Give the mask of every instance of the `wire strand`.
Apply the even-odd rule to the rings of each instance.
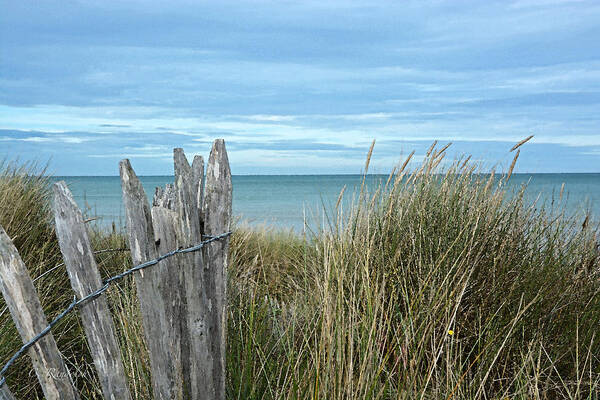
[[[29,341],[22,346],[9,360],[0,371],[0,388],[4,385],[6,380],[5,373],[19,357],[31,347],[49,333],[54,326],[75,308],[102,295],[109,287],[113,283],[135,272],[157,264],[161,261],[174,255],[193,252],[200,250],[207,244],[229,237],[233,233],[230,231],[214,236],[203,236],[209,238],[193,246],[186,248],[180,248],[164,254],[152,260],[147,261],[131,268],[130,269],[103,281],[103,286],[79,300],[74,296],[73,300],[68,307],[50,322],[42,331]],[[105,251],[94,252],[96,254],[113,250],[121,251],[129,249],[109,249]],[[55,266],[53,269],[57,268],[65,263]]]

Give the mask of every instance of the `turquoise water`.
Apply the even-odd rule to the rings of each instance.
[[[352,194],[359,190],[362,177],[358,175],[263,175],[259,176],[233,176],[233,210],[235,215],[253,225],[265,224],[302,231],[306,220],[313,227],[322,225],[326,218],[321,211],[323,208],[331,210],[335,204],[342,188],[346,187],[344,199],[346,204],[351,200]],[[597,220],[600,215],[600,174],[514,174],[509,185],[515,188],[529,182],[527,192],[528,201],[532,201],[539,196],[542,201],[550,202],[553,197],[557,199],[560,192],[561,184],[565,184],[564,198],[567,211],[572,212],[583,209],[590,210]],[[69,185],[78,203],[90,217],[98,216],[100,225],[110,225],[113,221],[118,225],[122,225],[124,215],[119,177],[97,176],[99,177],[55,177],[54,180],[65,180]],[[162,186],[173,181],[173,176],[144,176],[139,178],[151,200],[156,186]],[[367,184],[372,187],[387,179],[386,175],[368,175]]]

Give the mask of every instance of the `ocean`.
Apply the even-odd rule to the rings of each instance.
[[[302,232],[305,228],[305,221],[313,230],[327,224],[327,216],[335,206],[341,190],[345,187],[344,203],[347,210],[353,196],[360,188],[362,176],[358,175],[269,175],[251,176],[233,176],[233,211],[236,218],[250,225],[265,225]],[[558,198],[563,182],[565,186],[563,198],[567,212],[574,213],[586,210],[591,212],[596,222],[600,214],[600,173],[588,174],[514,174],[509,183],[509,190],[517,189],[524,184],[528,184],[526,194],[527,201],[549,202]],[[124,214],[119,176],[97,176],[81,177],[69,176],[67,177],[53,177],[54,181],[63,180],[67,182],[76,200],[89,218],[95,217],[99,225],[110,226],[113,222],[118,226],[123,226]],[[172,176],[142,176],[140,179],[151,201],[156,186],[162,186],[175,180]],[[384,175],[367,175],[367,187],[374,187],[388,178]]]

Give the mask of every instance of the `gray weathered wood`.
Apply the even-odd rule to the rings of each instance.
[[[6,384],[6,383],[0,387],[0,400],[15,400],[15,399],[12,393]]]
[[[168,282],[163,281],[160,268],[151,267],[134,274],[139,299],[145,338],[148,347],[152,374],[153,394],[156,399],[168,399],[177,398],[177,393],[174,392],[176,375],[176,366],[174,365],[167,335],[170,326],[167,316],[168,305],[162,295],[168,289]],[[119,163],[127,228],[133,264],[139,264],[157,257],[158,253],[151,217],[151,211],[146,195],[140,182],[127,159]]]
[[[57,236],[71,283],[73,289],[78,298],[82,298],[102,287],[101,279],[82,215],[64,181],[54,184],[54,210]],[[101,296],[84,304],[79,309],[87,340],[100,382],[105,399],[131,399],[115,329],[109,310],[106,298]]]
[[[156,187],[156,188],[153,200],[153,206],[158,206],[163,207],[169,209],[174,209],[175,205],[175,195],[176,197],[175,189],[173,184],[166,184],[165,188],[160,187]]]
[[[200,222],[200,228],[201,232],[204,232],[204,220],[203,203],[204,181],[204,160],[202,156],[196,155],[193,160],[192,164],[193,182],[194,186],[193,191],[196,192],[196,201]]]
[[[181,218],[182,230],[188,237],[190,244],[197,244],[192,241],[197,240],[201,237],[201,233],[198,216],[197,198],[199,187],[198,178],[194,172],[181,148],[176,148],[174,151],[174,161],[175,183],[176,198],[177,202],[175,208]]]
[[[170,293],[165,293],[165,299],[173,307],[168,310],[167,315],[173,331],[172,345],[177,348],[172,349],[176,374],[176,391],[186,394],[190,393],[190,384],[188,362],[189,353],[187,345],[188,341],[183,339],[186,346],[182,345],[182,334],[185,338],[186,324],[184,316],[186,317],[185,304],[182,299],[185,295],[182,283],[184,278],[182,269],[177,258],[170,258],[164,261],[172,273],[171,277],[178,280],[172,283]],[[156,187],[153,200],[152,217],[155,230],[155,239],[160,255],[180,247],[178,243],[178,231],[179,227],[178,214],[173,211],[176,205],[176,199],[175,184],[167,183],[165,187]]]
[[[174,398],[183,399],[185,394],[189,392],[184,379],[184,368],[182,359],[181,336],[182,331],[181,274],[176,257],[171,257],[160,262],[157,267],[164,283],[160,294],[163,298],[166,306],[167,331],[163,333],[167,342],[166,344],[172,361],[172,391]],[[164,207],[155,206],[151,209],[155,241],[160,254],[164,254],[178,248],[176,228],[177,224],[177,213]]]
[[[155,206],[163,206],[162,202],[164,194],[164,188],[163,188],[159,186],[155,188],[155,193],[154,193],[152,205]]]
[[[28,342],[47,326],[47,320],[42,309],[40,302],[32,281],[25,266],[12,242],[2,227],[0,225],[0,284],[2,292],[16,326],[24,342]],[[47,399],[79,399],[78,395],[72,384],[72,379],[61,357],[52,333],[49,333],[28,350],[37,376]]]
[[[182,340],[186,377],[190,384],[190,397],[194,399],[218,399],[217,390],[217,382],[213,376],[213,356],[210,345],[211,326],[209,322],[211,309],[211,299],[207,297],[203,282],[203,261],[201,252],[179,255],[178,260],[182,273],[183,295],[183,312],[184,320]],[[187,247],[199,243],[202,239],[202,235],[197,204],[198,186],[197,177],[188,162],[182,149],[174,149],[174,159],[176,202],[176,209],[178,216],[178,241],[180,246]]]
[[[203,249],[206,270],[204,286],[207,296],[212,301],[211,324],[212,329],[211,340],[211,350],[214,355],[213,374],[217,387],[218,399],[225,399],[225,367],[226,321],[227,257],[228,259],[229,238],[211,243]],[[232,185],[230,168],[224,140],[218,138],[213,144],[207,167],[203,206],[205,218],[204,229],[206,235],[217,235],[230,230],[232,207]]]

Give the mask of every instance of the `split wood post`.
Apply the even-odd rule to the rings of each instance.
[[[202,254],[200,251],[193,253],[178,255],[179,267],[182,273],[183,298],[183,317],[182,350],[185,357],[184,361],[187,378],[190,384],[190,394],[192,399],[221,399],[212,366],[216,355],[211,351],[210,342],[213,333],[210,324],[211,300],[204,286],[204,264]],[[176,200],[175,209],[178,215],[178,242],[180,246],[187,247],[195,245],[202,241],[202,232],[197,201],[199,182],[182,149],[176,148],[174,152],[174,163]]]
[[[167,209],[173,210],[175,206],[175,191],[174,184],[167,183],[164,189],[161,187],[156,187],[155,193],[153,201],[153,206],[163,207]]]
[[[14,396],[13,395],[6,384],[5,382],[0,388],[0,400],[15,400]]]
[[[172,333],[170,327],[167,315],[169,293],[172,289],[165,280],[165,263],[160,262],[158,266],[140,271],[134,274],[139,298],[145,337],[149,353],[154,398],[159,399],[173,399],[180,398],[181,394],[176,393],[176,369],[173,353],[169,347],[169,341],[167,337]],[[142,185],[131,166],[129,160],[122,160],[119,164],[128,235],[132,258],[134,266],[156,258],[158,254],[152,222],[150,206]]]
[[[180,289],[181,285],[181,278],[176,257],[170,257],[160,262],[155,268],[159,267],[164,280],[163,284],[165,289],[163,293],[166,310],[165,315],[167,319],[168,331],[164,333],[167,347],[172,358],[173,378],[173,388],[172,392],[175,398],[182,399],[189,390],[184,375],[184,368],[181,347],[181,322],[182,318]],[[173,210],[160,206],[153,206],[151,211],[155,237],[155,241],[159,254],[164,254],[178,248],[176,228],[177,215]],[[170,196],[167,191],[166,196]]]
[[[2,227],[0,225],[0,284],[2,292],[16,326],[25,344],[47,327],[48,323],[32,281],[25,266],[12,242]],[[61,357],[52,333],[50,332],[28,349],[28,353],[31,358],[36,374],[47,399],[80,399],[73,385],[71,377]]]
[[[74,200],[65,182],[61,182],[54,184],[54,210],[57,236],[73,290],[80,299],[101,288],[102,283],[84,221],[80,210]],[[106,298],[102,296],[83,304],[79,308],[87,340],[100,382],[105,399],[120,399],[127,400],[131,399],[127,381],[122,363],[120,350],[113,321],[110,314]]]
[[[183,386],[183,391],[188,397],[192,398],[192,377],[190,373],[190,343],[188,331],[188,317],[185,284],[186,274],[185,261],[188,259],[181,255],[167,259],[169,268],[172,272],[172,278],[178,280],[177,284],[173,283],[170,302],[173,307],[170,311],[172,316],[173,329],[177,331],[179,343],[178,360],[177,367],[182,376]],[[157,187],[153,198],[152,219],[155,230],[155,239],[160,255],[182,247],[182,231],[179,213],[175,210],[177,206],[177,195],[175,183],[167,183],[165,188]]]
[[[202,250],[205,261],[205,291],[212,302],[211,319],[211,348],[214,355],[213,374],[221,399],[225,399],[225,361],[227,317],[226,309],[227,303],[227,264],[229,244],[229,238],[213,242]],[[232,210],[232,185],[230,168],[224,140],[218,138],[213,144],[207,167],[203,203],[204,219],[204,234],[209,235],[218,235],[230,230]]]
[[[203,233],[204,227],[204,215],[202,201],[203,203],[204,183],[204,160],[202,156],[196,155],[193,160],[192,164],[192,168],[194,188],[193,189],[196,193],[196,198],[197,206],[200,222],[200,228]]]

